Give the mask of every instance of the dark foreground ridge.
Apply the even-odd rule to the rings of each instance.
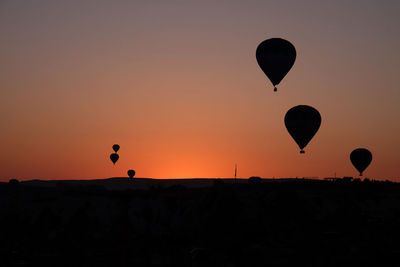
[[[343,180],[329,181],[293,179],[273,181],[266,181],[256,178],[233,184],[234,180],[187,180],[171,186],[166,182],[140,180],[128,181],[125,177],[104,180],[88,181],[37,181],[5,183],[0,184],[0,266],[319,266],[400,266],[400,184],[387,182],[367,182]],[[124,187],[120,184],[129,183],[134,187]]]

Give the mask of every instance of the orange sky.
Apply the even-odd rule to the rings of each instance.
[[[136,169],[137,177],[232,177],[236,162],[240,178],[255,175],[266,177],[304,177],[353,176],[358,174],[349,161],[349,152],[358,147],[366,147],[374,154],[373,162],[364,174],[370,178],[400,179],[400,92],[398,84],[400,66],[399,1],[231,1],[132,1],[9,1],[0,2],[0,117],[1,129],[0,180],[6,181],[11,178],[28,179],[69,179],[125,176],[128,168]],[[260,42],[270,37],[281,37],[293,42],[297,51],[297,59],[292,69],[274,93],[272,85],[259,68],[255,58],[255,49]],[[311,105],[320,111],[322,118],[321,129],[300,156],[297,146],[285,129],[283,119],[287,109],[300,104]],[[120,144],[120,159],[114,167],[108,158],[114,143]]]

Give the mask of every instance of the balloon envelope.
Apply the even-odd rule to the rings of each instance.
[[[121,147],[117,144],[114,144],[113,147],[112,147],[115,152],[119,152],[118,151],[120,148]]]
[[[119,155],[116,153],[112,153],[110,156],[110,158],[114,165],[118,160],[119,158]]]
[[[132,179],[135,175],[135,171],[131,169],[127,171],[127,173],[130,179]]]
[[[321,117],[319,112],[314,108],[310,106],[304,105],[300,105],[292,108],[286,113],[284,120],[285,125],[289,133],[301,149],[300,153],[304,153],[303,149],[310,141],[317,132],[321,124]]]
[[[350,155],[350,159],[354,167],[359,171],[360,175],[361,177],[363,172],[367,167],[368,167],[372,160],[372,153],[368,150],[364,148],[358,148],[354,150],[353,150]]]
[[[274,86],[276,92],[276,87],[291,69],[295,61],[296,57],[296,52],[295,48],[289,41],[279,38],[272,38],[264,41],[259,44],[256,51],[256,58],[259,65],[262,70],[269,79]]]

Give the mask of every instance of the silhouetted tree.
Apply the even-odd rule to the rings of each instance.
[[[10,179],[9,182],[10,185],[18,185],[19,183],[20,182],[16,179]]]
[[[253,176],[249,178],[248,181],[249,184],[260,184],[262,180],[260,177],[256,176]]]

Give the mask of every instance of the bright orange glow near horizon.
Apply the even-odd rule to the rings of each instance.
[[[3,1],[0,5],[0,111],[2,151],[0,158],[0,181],[7,181],[11,178],[26,179],[85,179],[126,176],[127,169],[136,169],[136,177],[169,178],[198,178],[234,177],[234,164],[238,163],[238,176],[245,178],[255,175],[265,177],[307,177],[358,176],[348,157],[352,150],[361,146],[373,152],[373,159],[364,176],[376,179],[400,180],[400,93],[398,80],[400,67],[399,1],[355,1],[230,1],[222,4],[211,1],[44,1],[39,2]],[[297,60],[274,94],[273,87],[258,66],[255,57],[255,49],[260,42],[273,36],[289,40],[297,49]],[[322,117],[321,128],[307,147],[304,155],[299,154],[299,149],[286,130],[283,119],[287,110],[302,103],[318,109]],[[114,167],[109,159],[114,143],[120,144],[120,159]]]

